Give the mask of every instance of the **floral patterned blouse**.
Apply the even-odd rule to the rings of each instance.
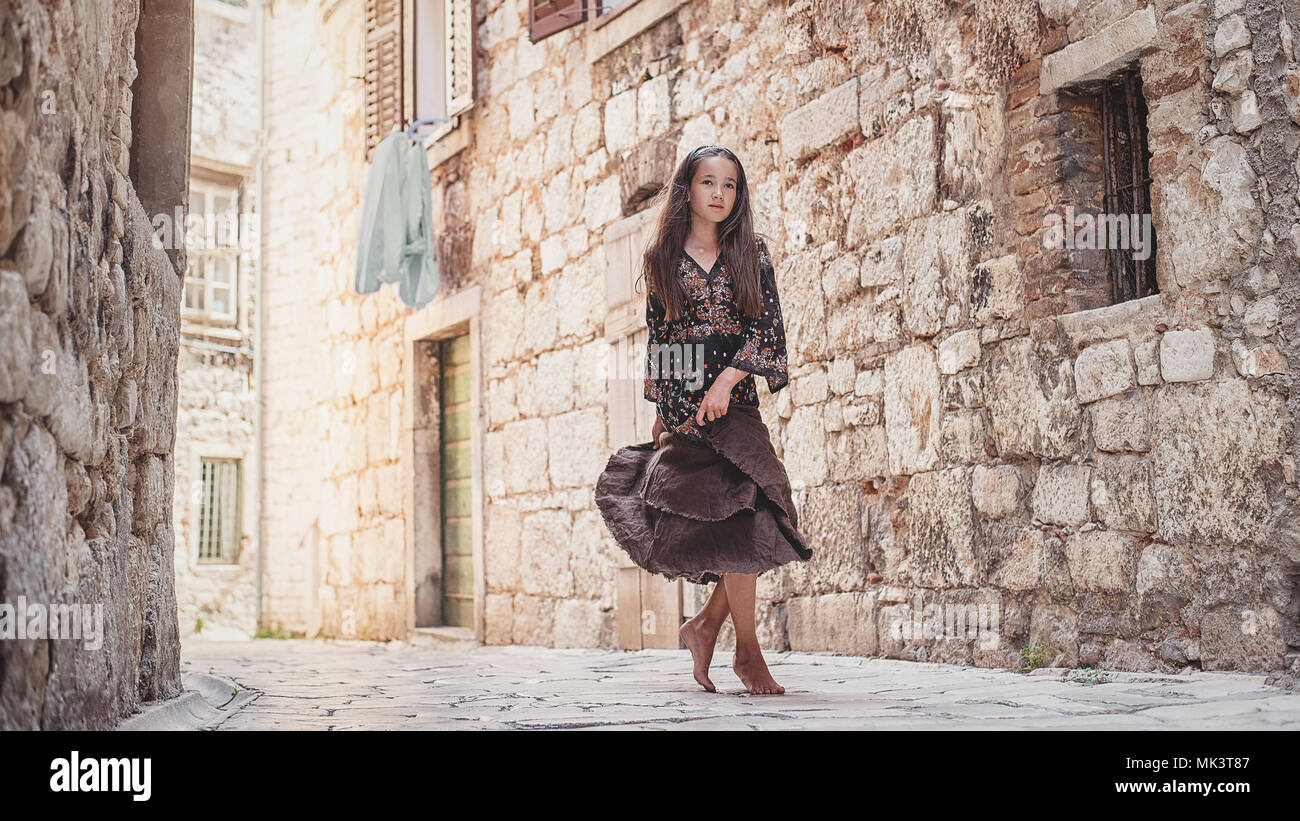
[[[703,442],[695,417],[704,396],[719,374],[729,366],[748,372],[732,389],[729,402],[758,407],[755,374],[766,378],[769,393],[775,393],[789,383],[785,334],[772,261],[763,239],[756,238],[762,293],[762,311],[756,319],[744,315],[733,300],[730,272],[720,253],[711,270],[706,272],[684,249],[678,269],[688,302],[686,314],[671,322],[665,321],[666,309],[652,291],[647,296],[646,319],[649,332],[643,398],[655,403],[659,414],[669,430]]]

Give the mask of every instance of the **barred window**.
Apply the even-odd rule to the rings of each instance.
[[[199,561],[205,563],[235,563],[238,559],[242,528],[240,505],[241,489],[241,460],[231,458],[212,458],[202,457],[201,462],[201,494],[197,536]]]
[[[1117,73],[1100,88],[1105,175],[1105,209],[1108,214],[1129,215],[1137,220],[1129,226],[1141,230],[1142,222],[1151,220],[1150,176],[1148,171],[1147,110],[1138,68],[1134,66]],[[1146,258],[1135,258],[1131,248],[1107,248],[1107,264],[1111,282],[1111,301],[1117,303],[1158,293],[1155,265],[1155,239],[1153,230]]]

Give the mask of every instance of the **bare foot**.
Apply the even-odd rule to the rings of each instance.
[[[717,637],[717,628],[710,628],[706,623],[702,622],[698,614],[683,624],[679,632],[681,638],[691,652],[694,664],[693,672],[695,680],[709,692],[716,692],[716,688],[710,679],[708,673]]]
[[[747,655],[737,652],[734,657],[733,666],[734,671],[751,694],[784,694],[784,687],[776,683],[771,675],[761,654]]]

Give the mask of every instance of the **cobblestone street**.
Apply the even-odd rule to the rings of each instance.
[[[205,675],[227,679],[245,689],[204,725],[224,730],[297,729],[925,729],[1148,729],[1211,730],[1300,728],[1300,694],[1265,684],[1265,676],[1229,673],[1176,675],[1110,673],[1110,682],[1091,684],[1061,679],[1068,671],[1047,668],[1029,674],[938,664],[805,653],[766,653],[774,677],[787,689],[783,696],[749,696],[731,670],[731,652],[719,650],[709,673],[720,692],[706,693],[692,680],[687,650],[620,651],[511,646],[442,650],[391,643],[265,639],[252,641],[193,641],[182,646],[182,670],[188,686]]]

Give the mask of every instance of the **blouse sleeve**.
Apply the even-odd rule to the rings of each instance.
[[[774,393],[788,384],[788,377],[786,340],[774,270],[765,242],[758,238],[757,242],[759,259],[762,306],[760,316],[753,318],[741,313],[741,321],[743,326],[741,347],[731,361],[731,366],[766,378],[769,392]]]
[[[668,328],[665,320],[666,310],[653,293],[648,291],[646,305],[646,321],[648,331],[646,365],[643,393],[644,399],[657,403],[662,397],[662,389],[659,378],[666,375],[658,373],[658,364],[664,361],[656,346],[668,343]]]

